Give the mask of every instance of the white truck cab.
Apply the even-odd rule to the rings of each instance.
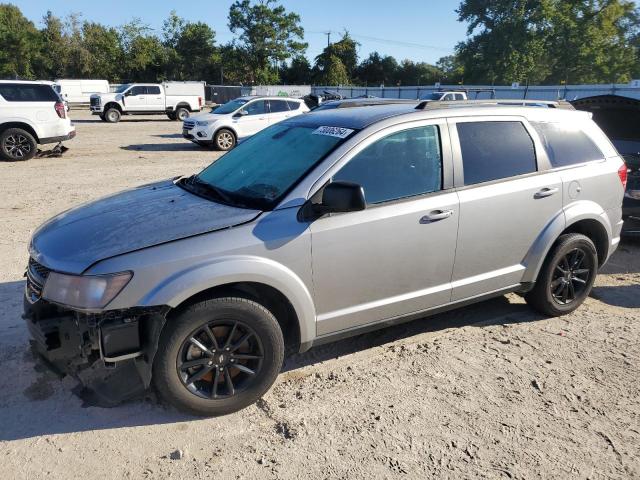
[[[90,96],[90,109],[93,115],[99,115],[102,120],[112,123],[118,122],[122,115],[149,114],[165,114],[172,120],[184,120],[193,112],[199,112],[203,108],[205,95],[205,82],[164,82],[160,84],[145,83],[123,84],[112,93],[96,94]]]
[[[212,145],[216,149],[225,151],[233,148],[237,142],[258,132],[267,127],[285,119],[308,112],[308,108],[303,99],[273,96],[245,96],[236,99],[215,108],[209,113],[191,117],[184,121],[182,134],[184,138],[202,146]]]
[[[421,98],[421,100],[444,101],[453,101],[468,100],[466,92],[462,91],[436,91],[431,93],[425,97]]]

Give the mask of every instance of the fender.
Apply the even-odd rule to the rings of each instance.
[[[600,205],[592,201],[586,200],[580,200],[572,203],[568,205],[555,217],[551,220],[543,230],[534,243],[523,260],[523,264],[526,268],[525,272],[523,276],[522,283],[532,283],[536,281],[538,274],[549,251],[556,240],[567,228],[576,223],[583,220],[594,220],[601,224],[605,229],[609,240],[608,245],[610,245],[612,237],[612,228],[605,212]]]
[[[236,139],[237,144],[238,143],[240,142],[240,138],[238,135],[237,131],[230,125],[221,125],[221,126],[215,129],[211,138],[213,142],[215,138],[215,137],[219,130],[224,129],[230,130],[234,135]]]
[[[42,132],[36,123],[33,122],[29,119],[22,117],[4,117],[1,125],[0,126],[0,132],[8,128],[21,128],[21,124],[28,127],[35,133],[37,142],[42,136]],[[12,124],[14,125],[7,125]]]
[[[159,284],[140,300],[138,306],[148,306],[167,305],[174,308],[189,298],[210,288],[238,282],[262,283],[278,290],[289,300],[296,314],[299,325],[301,344],[306,344],[315,338],[316,328],[316,316],[315,307],[310,293],[303,281],[292,271],[283,265],[270,259],[253,256],[229,256],[218,258],[208,263],[198,265],[176,273]]]

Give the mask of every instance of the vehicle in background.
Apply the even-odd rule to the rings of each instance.
[[[422,97],[421,100],[442,101],[455,101],[468,100],[467,93],[463,91],[436,91]]]
[[[89,104],[91,95],[96,94],[104,94],[110,92],[108,80],[63,79],[56,79],[54,83],[63,100],[69,104]]]
[[[395,99],[387,98],[365,97],[358,97],[360,98],[355,98],[339,100],[327,101],[312,109],[313,112],[318,111],[342,108],[347,108],[382,105],[395,104],[406,104],[417,105],[420,101],[413,99]]]
[[[259,97],[249,96],[239,98],[213,109],[210,113],[193,116],[183,121],[182,137],[202,146],[212,146],[219,150],[226,151],[231,149],[240,141],[256,133],[269,126],[288,118],[308,112],[308,108],[302,99],[298,99],[278,97]]]
[[[627,186],[623,203],[623,217],[625,221],[622,233],[625,236],[629,236],[640,237],[640,152],[633,154],[621,154],[625,161],[627,168]]]
[[[612,144],[585,112],[549,107],[460,102],[425,102],[422,106],[390,105],[321,111],[279,121],[248,139],[195,175],[143,185],[67,211],[38,227],[30,241],[23,314],[35,348],[52,365],[80,379],[97,397],[114,403],[143,393],[152,383],[161,398],[184,411],[201,415],[222,415],[244,408],[263,396],[281,371],[285,352],[302,352],[321,344],[515,292],[546,317],[571,314],[588,297],[598,271],[619,245],[627,167]]]
[[[0,159],[7,161],[18,161],[31,159],[36,155],[38,144],[58,144],[75,136],[75,129],[69,118],[64,104],[58,93],[54,90],[50,82],[0,80]]]
[[[341,100],[345,98],[344,96],[338,93],[325,90],[322,94],[312,93],[303,97],[303,99],[308,108],[312,109],[322,104],[323,102],[337,100]]]
[[[145,83],[123,84],[115,92],[90,95],[90,109],[93,115],[99,115],[102,120],[111,123],[115,123],[119,121],[122,115],[153,114],[165,114],[172,120],[183,120],[189,117],[192,112],[199,112],[203,108],[205,96],[205,82],[164,82],[160,84]]]

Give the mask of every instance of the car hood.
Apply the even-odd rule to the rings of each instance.
[[[124,191],[75,208],[57,215],[39,227],[34,234],[30,246],[30,254],[38,262],[56,271],[80,274],[93,264],[104,259],[163,243],[238,225],[255,219],[261,212],[257,210],[242,209],[217,203],[194,195],[175,185],[172,179]]]
[[[229,118],[227,114],[218,114],[206,113],[202,113],[197,115],[190,115],[187,120],[200,121],[207,121],[211,123],[218,121],[225,118]]]
[[[116,97],[121,96],[121,94],[115,93],[101,93],[97,94],[94,94],[90,95],[90,98],[99,98],[101,99],[103,103],[107,101],[117,100],[116,99]]]

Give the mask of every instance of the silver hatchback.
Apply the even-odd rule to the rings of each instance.
[[[621,212],[627,169],[613,146],[587,114],[544,102],[521,106],[466,102],[438,104],[372,106],[312,113],[280,122],[251,137],[197,175],[137,187],[63,213],[40,226],[31,240],[25,299],[25,318],[37,349],[55,368],[74,375],[106,404],[114,404],[154,385],[161,397],[183,410],[201,415],[222,415],[250,405],[270,388],[281,368],[286,349],[304,352],[314,345],[512,292],[520,292],[531,306],[547,315],[563,315],[576,309],[589,294],[597,272],[618,245],[622,223]]]

